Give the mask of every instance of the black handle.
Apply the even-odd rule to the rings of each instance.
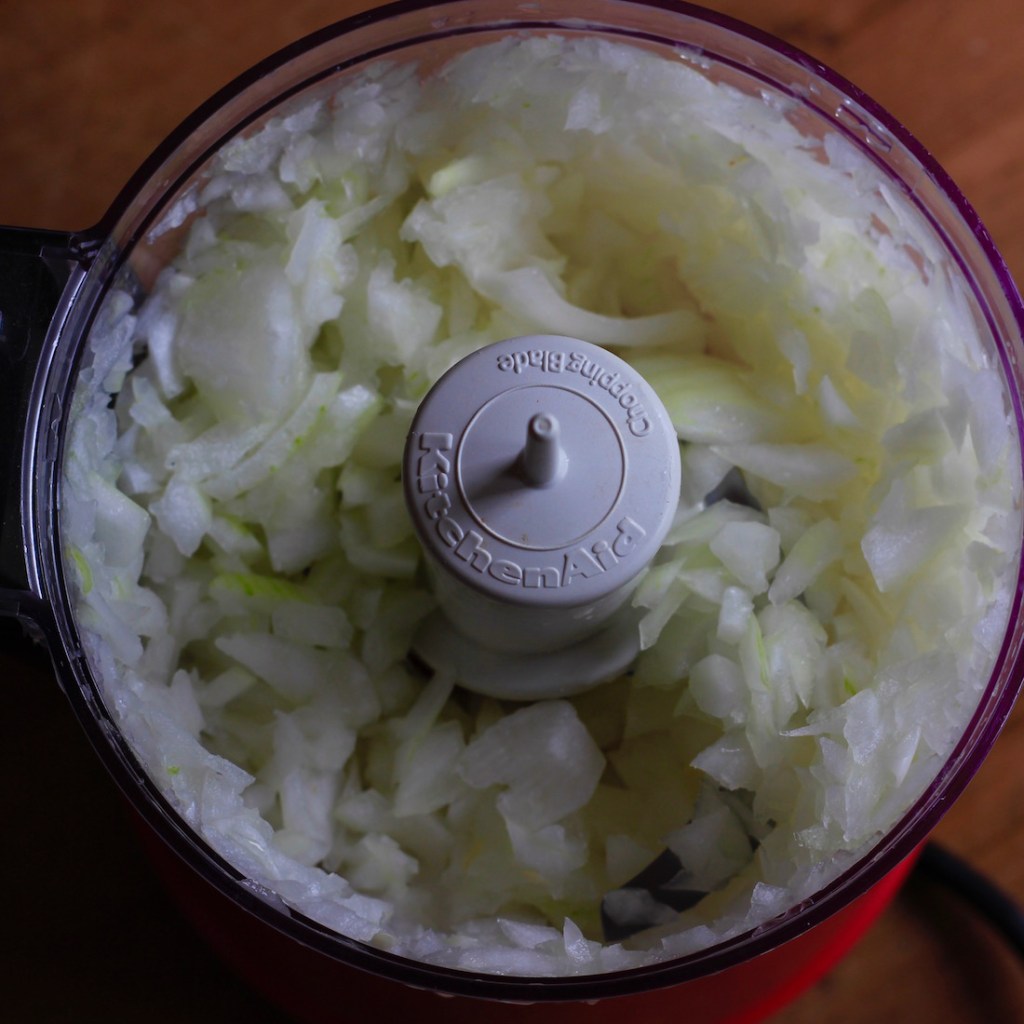
[[[30,419],[34,381],[55,314],[73,271],[87,259],[78,235],[54,231],[0,227],[0,615],[17,617],[31,623],[38,620],[37,611],[41,597],[32,585],[31,559],[25,503],[32,481],[27,479],[33,463],[27,449],[27,425]]]

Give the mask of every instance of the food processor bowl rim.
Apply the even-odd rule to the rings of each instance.
[[[61,633],[76,655],[64,661],[79,686],[67,688],[79,715],[112,774],[147,821],[195,870],[225,895],[292,939],[352,966],[418,987],[430,987],[454,994],[509,1001],[573,1001],[636,993],[688,981],[732,966],[775,947],[815,925],[870,888],[919,846],[953,798],[964,788],[990,748],[1016,698],[1015,686],[993,691],[994,681],[1012,672],[1020,679],[1020,640],[1007,633],[981,703],[939,777],[878,845],[808,900],[772,921],[697,953],[636,968],[590,975],[542,977],[495,975],[437,966],[392,954],[334,932],[293,910],[268,912],[267,903],[198,834],[186,830],[179,815],[148,778],[97,695],[98,689],[84,663],[58,556],[56,592],[63,601]],[[989,266],[1020,334],[1024,338],[1024,304],[1001,255],[971,204],[940,165],[902,124],[845,78],[791,44],[726,15],[684,2],[669,0],[601,0],[609,15],[614,8],[647,8],[708,24],[786,58],[857,104],[909,154],[961,216]],[[135,197],[191,135],[245,90],[309,51],[363,27],[434,8],[440,12],[473,6],[471,0],[398,0],[317,30],[265,58],[214,94],[179,125],[131,177],[96,227],[78,237],[109,240]],[[666,35],[641,33],[585,17],[543,19],[542,4],[526,3],[473,28],[437,28],[433,38],[500,30],[594,30],[634,40],[685,47],[686,43]],[[232,135],[296,93],[341,70],[430,38],[419,35],[320,71],[269,100],[233,128]],[[166,183],[162,198],[127,238],[114,240],[127,255],[164,204],[225,141],[223,137],[194,158],[178,180]],[[1010,621],[1019,618],[1023,585],[1020,565]],[[1019,395],[1011,388],[1019,436],[1024,425]],[[837,124],[865,150],[864,140],[837,119]],[[1011,383],[1020,384],[1008,365],[1003,369]],[[754,69],[735,64],[737,69],[756,77]],[[69,391],[73,391],[76,373],[69,374]],[[116,257],[106,278],[114,277]]]

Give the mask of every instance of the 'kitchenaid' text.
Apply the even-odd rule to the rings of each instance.
[[[448,433],[423,433],[419,439],[420,456],[417,463],[417,486],[427,518],[433,522],[437,534],[451,554],[479,573],[509,586],[531,589],[567,587],[579,579],[590,579],[607,571],[632,552],[647,532],[629,516],[622,517],[606,537],[586,547],[582,545],[553,554],[540,565],[528,565],[506,558],[496,558],[488,548],[487,539],[475,529],[466,528],[451,515],[452,501],[446,492],[450,479],[451,459],[444,453],[451,450],[453,439]]]

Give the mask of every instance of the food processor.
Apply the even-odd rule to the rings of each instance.
[[[113,287],[148,288],[181,236],[153,230],[202,174],[206,160],[232,136],[262,122],[282,101],[382,56],[429,53],[428,64],[495,34],[554,31],[597,33],[694,54],[728,78],[747,79],[792,98],[813,133],[834,130],[853,142],[917,204],[965,280],[1006,381],[1017,423],[1021,306],[1004,267],[961,195],[903,131],[855,90],[793,50],[723,19],[688,7],[609,3],[582,14],[578,5],[534,5],[512,26],[499,5],[454,3],[426,7],[400,4],[317,34],[254,70],[203,109],[154,156],[97,229],[74,236],[6,231],[3,309],[5,328],[5,437],[15,437],[4,472],[3,607],[46,641],[69,699],[98,751],[156,837],[150,844],[170,883],[229,959],[295,1012],[313,1019],[338,1019],[333,993],[343,988],[352,1011],[376,1005],[468,1018],[477,1013],[606,1019],[626,1011],[655,1016],[685,1005],[693,1019],[755,1019],[826,968],[855,940],[896,889],[914,850],[977,767],[1009,711],[1019,683],[1018,591],[988,689],[942,775],[877,847],[807,902],[737,939],[649,968],[584,977],[520,978],[438,969],[338,935],[287,906],[276,894],[247,880],[209,849],[167,802],[114,724],[77,639],[76,612],[63,577],[60,492],[69,409],[91,325]],[[553,414],[546,404],[526,418],[527,430],[495,430],[512,445],[504,464],[519,464],[529,493],[544,499],[577,457],[559,437],[569,433],[576,414]],[[438,629],[456,629],[437,650],[428,630],[416,649],[425,662],[442,668],[467,632],[471,663],[484,656],[472,645],[524,654],[516,637],[537,635],[535,626],[511,628],[507,601],[490,620],[457,583]],[[579,340],[514,339],[494,359],[534,350],[575,352]],[[624,536],[662,538],[667,522],[634,528],[641,510],[613,522],[608,546]],[[409,437],[419,480],[423,437],[457,432],[445,420]],[[668,493],[678,486],[669,445],[657,458]],[[594,636],[589,629],[577,639],[560,627],[555,645],[540,641],[538,654]],[[612,588],[611,618],[623,607],[632,576]],[[472,518],[493,526],[469,487]],[[539,621],[548,624],[561,613],[547,606]],[[479,396],[466,419],[496,396]],[[571,542],[590,534],[582,527],[571,530]],[[471,420],[468,436],[487,427]],[[609,418],[597,409],[600,430]],[[640,510],[652,506],[648,490]]]

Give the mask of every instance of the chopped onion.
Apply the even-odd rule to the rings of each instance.
[[[335,97],[301,101],[229,143],[152,236],[185,240],[137,310],[128,292],[111,293],[97,321],[76,395],[66,459],[62,534],[85,647],[111,712],[153,779],[190,825],[258,889],[347,936],[448,967],[515,974],[574,974],[626,969],[695,951],[756,927],[812,896],[901,817],[937,775],[976,706],[1006,627],[1021,538],[1019,454],[1005,386],[966,289],[950,278],[940,246],[912,205],[839,133],[809,145],[781,104],[712,81],[690,57],[667,59],[606,40],[535,37],[472,48],[425,81],[411,65],[354,72]],[[461,695],[442,673],[424,680],[406,660],[413,634],[434,607],[404,508],[398,466],[416,402],[453,362],[486,343],[533,331],[568,334],[618,350],[660,393],[683,445],[681,506],[663,549],[633,595],[643,650],[629,674],[572,699],[517,706]],[[679,884],[717,892],[681,916],[625,882],[668,845],[683,863]],[[659,926],[627,944],[603,943],[597,907],[624,922]],[[739,470],[749,496],[706,503]]]

